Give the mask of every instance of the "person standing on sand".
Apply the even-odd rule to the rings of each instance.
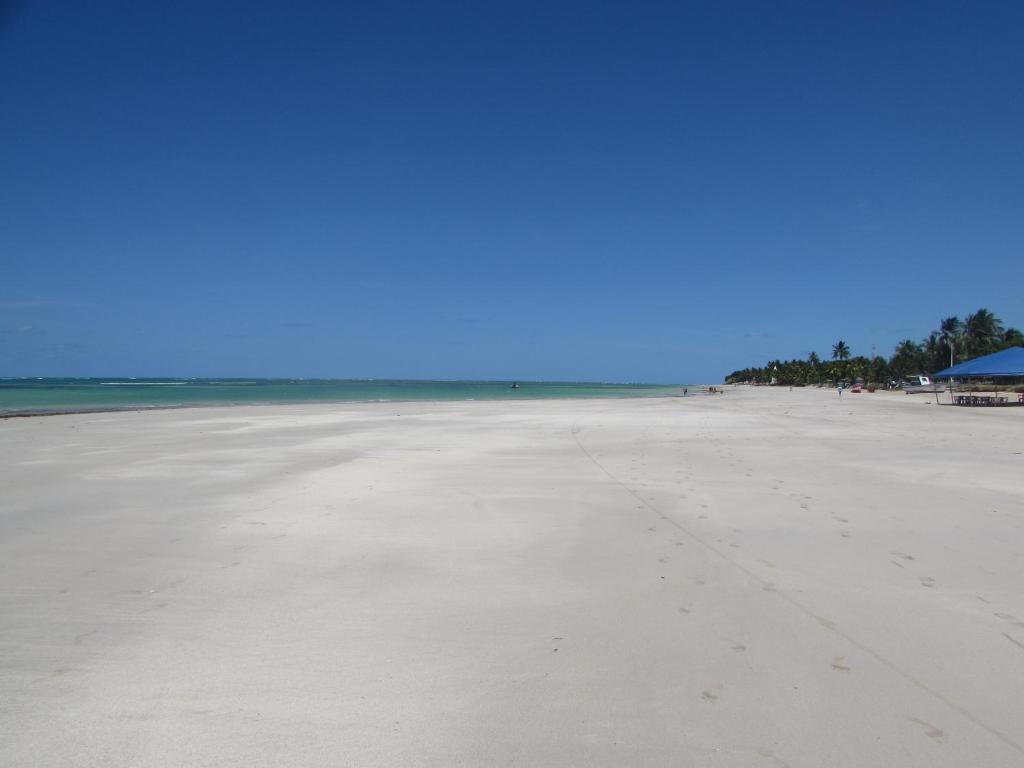
[[[843,391],[843,385],[841,384],[837,387],[837,391],[840,398],[841,398]]]

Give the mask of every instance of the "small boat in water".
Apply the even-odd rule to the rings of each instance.
[[[511,389],[516,389],[520,388],[520,385],[519,384],[514,382],[510,386]]]

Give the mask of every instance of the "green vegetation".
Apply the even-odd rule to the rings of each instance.
[[[771,360],[763,367],[734,371],[725,378],[726,383],[740,383],[744,382],[785,385],[829,384],[861,380],[882,385],[891,380],[920,373],[934,373],[951,365],[1014,346],[1024,346],[1024,333],[1013,327],[1004,328],[1003,323],[989,310],[983,308],[961,320],[956,315],[942,319],[938,328],[920,343],[907,339],[900,341],[890,358],[853,356],[845,341],[840,340],[832,347],[832,360],[822,361],[814,351],[810,353],[807,360]]]

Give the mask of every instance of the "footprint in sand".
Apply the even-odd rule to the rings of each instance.
[[[74,645],[80,645],[87,638],[93,635],[97,634],[97,630],[90,631],[79,634],[74,637]]]
[[[831,668],[837,671],[848,673],[851,671],[850,667],[843,664],[845,657],[843,656],[836,656],[831,664]]]
[[[924,576],[926,577],[920,577],[919,582],[920,580],[921,585],[927,588],[933,588],[935,585],[935,580],[931,577]]]
[[[944,736],[944,732],[933,725],[920,719],[912,717],[908,717],[907,719],[925,728],[925,735],[934,740],[942,740]]]
[[[905,553],[901,551],[893,551],[889,553],[904,560],[911,561],[915,560],[915,557],[909,554]]]

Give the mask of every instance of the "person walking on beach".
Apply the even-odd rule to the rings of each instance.
[[[839,397],[841,398],[843,391],[843,385],[842,384],[838,385],[837,390]]]

